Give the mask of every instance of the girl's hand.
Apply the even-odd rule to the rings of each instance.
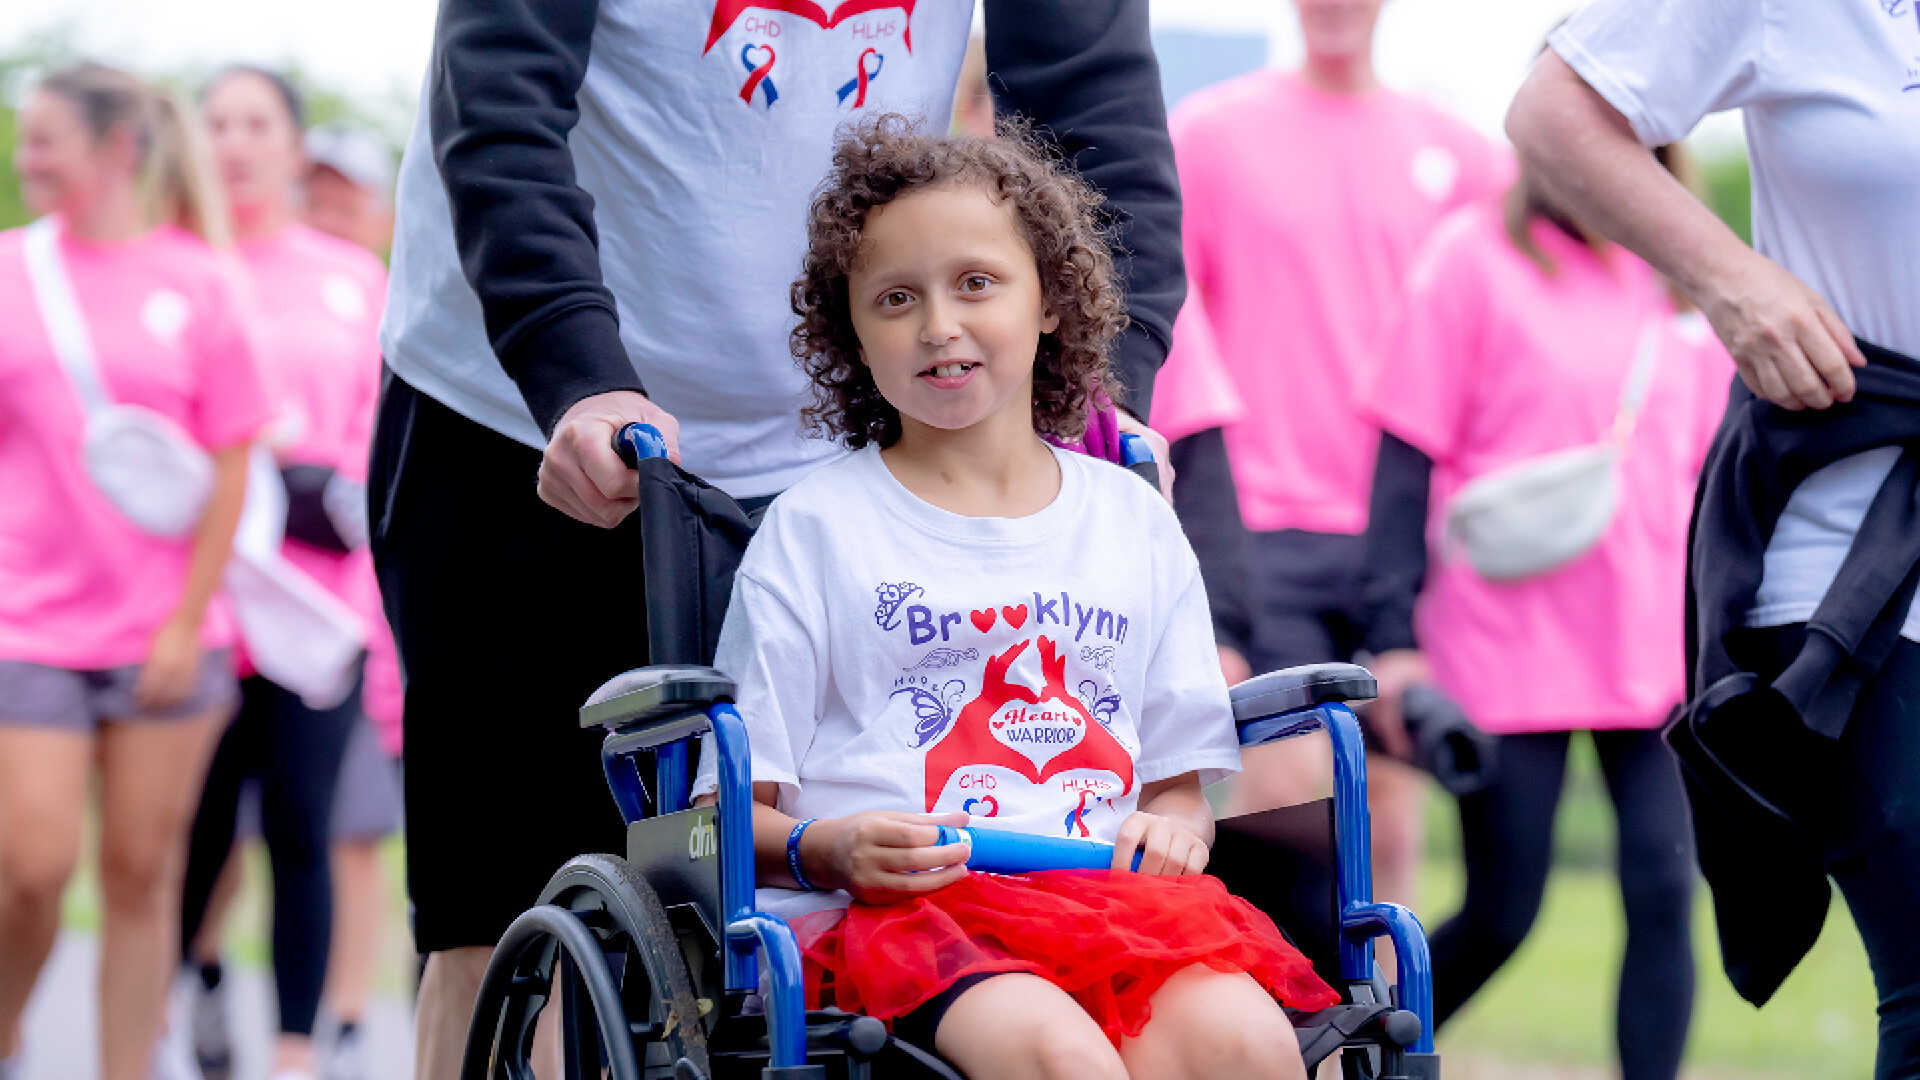
[[[821,889],[844,889],[860,900],[879,901],[905,894],[929,893],[952,883],[968,873],[965,863],[971,846],[964,842],[939,846],[938,826],[966,826],[969,816],[959,812],[931,815],[886,811],[868,811],[841,818],[824,818],[809,826],[802,835],[799,852],[803,868],[811,883]]]
[[[1209,863],[1210,849],[1207,840],[1190,826],[1176,818],[1140,811],[1132,814],[1123,822],[1116,837],[1112,870],[1121,871],[1130,869],[1135,850],[1142,852],[1138,872],[1163,876],[1183,876],[1201,873]]]
[[[143,665],[133,690],[134,701],[143,709],[158,711],[169,709],[186,701],[193,691],[201,655],[198,621],[175,616],[163,624],[156,636],[148,657]]]

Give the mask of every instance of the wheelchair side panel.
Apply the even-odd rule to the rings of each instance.
[[[722,910],[718,834],[715,809],[707,806],[632,822],[627,829],[626,859],[642,872],[667,909],[685,905],[693,907],[713,942],[720,942],[725,928],[714,923],[714,916]]]

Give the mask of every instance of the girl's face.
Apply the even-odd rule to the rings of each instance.
[[[266,79],[244,71],[230,74],[211,87],[202,98],[201,111],[210,139],[213,158],[232,208],[242,214],[289,203],[305,165],[300,136],[282,96]]]
[[[19,132],[14,161],[27,207],[37,215],[58,212],[71,216],[92,203],[114,183],[130,183],[136,168],[136,154],[130,134],[117,131],[97,140],[85,124],[79,105],[56,93],[40,90],[32,94],[18,115]]]
[[[1046,309],[1036,261],[1019,234],[1013,210],[971,184],[947,184],[915,190],[868,214],[859,259],[848,280],[851,315],[864,360],[881,395],[900,412],[905,430],[917,425],[951,431],[968,429],[996,417],[1031,429],[1032,375],[1040,336],[1057,328],[1059,319]]]

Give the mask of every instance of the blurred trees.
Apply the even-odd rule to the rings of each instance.
[[[19,183],[12,164],[17,133],[15,111],[36,78],[42,73],[88,57],[74,44],[75,35],[71,27],[58,24],[24,39],[0,53],[0,229],[22,224],[31,217],[21,198]],[[304,95],[308,124],[340,124],[368,129],[386,140],[397,157],[406,133],[404,124],[413,114],[413,102],[397,100],[398,92],[391,89],[383,95],[360,97],[327,84],[296,66],[276,66]],[[190,96],[218,67],[202,66],[185,70],[141,73]]]

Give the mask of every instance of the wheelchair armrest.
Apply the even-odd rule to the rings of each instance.
[[[1230,693],[1236,723],[1240,725],[1329,703],[1368,700],[1377,695],[1376,679],[1363,667],[1348,663],[1321,663],[1286,668],[1251,678],[1232,687]]]
[[[579,712],[581,727],[603,726],[612,731],[640,729],[665,720],[703,711],[712,705],[734,700],[736,684],[719,670],[704,666],[658,665],[630,670],[607,681],[590,696]]]

